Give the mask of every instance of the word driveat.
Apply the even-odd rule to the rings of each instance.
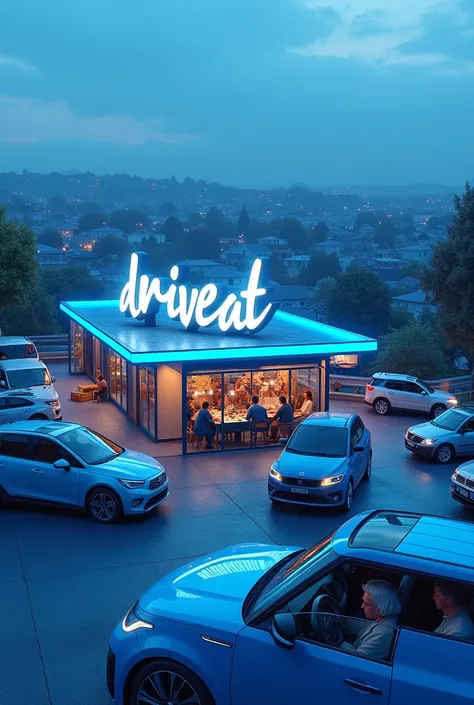
[[[120,311],[126,315],[144,321],[145,325],[156,326],[156,317],[161,305],[166,305],[167,316],[174,320],[178,319],[187,331],[193,331],[215,325],[224,333],[258,333],[269,323],[279,306],[278,302],[268,302],[268,290],[260,285],[262,262],[259,258],[255,260],[250,271],[247,288],[237,293],[230,293],[227,287],[210,283],[198,287],[182,281],[183,275],[177,264],[171,268],[169,278],[150,277],[146,272],[147,258],[145,253],[133,253],[131,257],[129,279],[122,291],[120,299]]]

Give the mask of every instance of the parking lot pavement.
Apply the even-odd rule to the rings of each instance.
[[[251,452],[162,458],[170,478],[171,494],[167,502],[150,515],[113,526],[99,526],[80,513],[24,507],[10,507],[0,510],[0,595],[3,613],[0,641],[0,701],[12,705],[104,705],[110,702],[105,685],[105,658],[109,634],[126,610],[153,581],[196,556],[239,542],[272,542],[304,546],[315,542],[347,517],[335,511],[272,505],[267,498],[267,469],[280,450],[272,449]],[[470,520],[469,511],[450,499],[448,486],[453,467],[439,466],[413,457],[404,447],[403,438],[407,427],[423,419],[402,414],[379,417],[363,404],[332,403],[332,410],[356,410],[373,433],[373,473],[371,481],[360,486],[354,496],[353,514],[369,508],[394,508],[430,512]]]

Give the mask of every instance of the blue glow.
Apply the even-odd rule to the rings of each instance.
[[[199,350],[147,353],[133,353],[88,322],[61,302],[60,309],[80,325],[86,329],[120,355],[133,364],[141,364],[195,361],[249,359],[267,358],[268,359],[288,356],[297,357],[312,355],[326,355],[371,352],[377,350],[377,342],[369,339],[362,339],[358,342],[347,341],[338,343],[299,345],[289,345],[242,349],[242,348],[211,350]],[[88,302],[92,303],[103,303],[101,302]]]
[[[329,330],[333,334],[337,334],[343,341],[348,340],[356,342],[357,341],[361,341],[361,342],[370,340],[369,338],[323,323],[304,318],[284,311],[279,310],[275,314],[274,318],[283,322],[292,324],[302,329],[309,330],[313,332],[327,334]]]
[[[119,300],[98,300],[94,301],[84,301],[64,302],[65,306],[71,305],[75,307],[86,308],[90,309],[97,308],[115,308],[119,311]],[[72,309],[69,308],[63,308],[61,302],[60,308],[67,313]]]

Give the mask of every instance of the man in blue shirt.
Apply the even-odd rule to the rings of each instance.
[[[216,433],[216,429],[214,421],[209,409],[209,401],[204,401],[195,419],[194,432],[197,436],[202,436],[206,438],[206,449],[213,449],[213,440]]]
[[[267,421],[268,419],[267,412],[266,408],[259,403],[259,397],[256,395],[252,397],[252,405],[248,410],[246,417],[246,420],[250,421],[252,425],[259,422]]]
[[[294,424],[294,411],[292,406],[288,403],[285,396],[280,396],[279,399],[281,405],[279,409],[275,415],[272,422],[271,429],[271,436],[273,440],[276,440],[278,434],[279,428],[279,423],[286,424]]]

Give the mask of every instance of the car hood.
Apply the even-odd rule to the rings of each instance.
[[[474,480],[474,461],[469,461],[467,462],[462,464],[457,467],[457,471],[465,477],[469,479]]]
[[[440,438],[453,435],[454,431],[448,430],[434,425],[430,422],[426,422],[411,427],[407,430],[423,438]]]
[[[244,544],[230,547],[198,559],[171,573],[154,584],[141,598],[139,604],[141,609],[150,614],[190,623],[201,624],[210,627],[225,628],[236,633],[243,627],[242,612],[242,604],[250,590],[262,575],[283,558],[298,549],[294,547],[257,544]]]
[[[311,479],[322,479],[327,476],[334,474],[345,465],[347,459],[339,457],[327,457],[300,455],[286,451],[283,451],[278,461],[277,470],[283,475],[291,477],[302,477],[304,472],[304,477]]]
[[[37,400],[44,401],[51,401],[56,400],[59,398],[58,394],[53,385],[43,385],[39,386],[34,386],[11,389],[7,390],[11,393],[13,392],[20,393],[24,392],[31,393]]]
[[[164,469],[160,462],[153,458],[144,454],[130,450],[126,450],[121,455],[107,462],[95,467],[99,472],[99,468],[110,474],[111,472],[115,475],[125,479],[145,480],[158,474]]]
[[[455,395],[449,392],[440,389],[436,389],[432,395],[430,395],[432,399],[436,398],[436,400],[445,401],[456,398],[455,397]],[[451,407],[451,405],[448,406]]]

